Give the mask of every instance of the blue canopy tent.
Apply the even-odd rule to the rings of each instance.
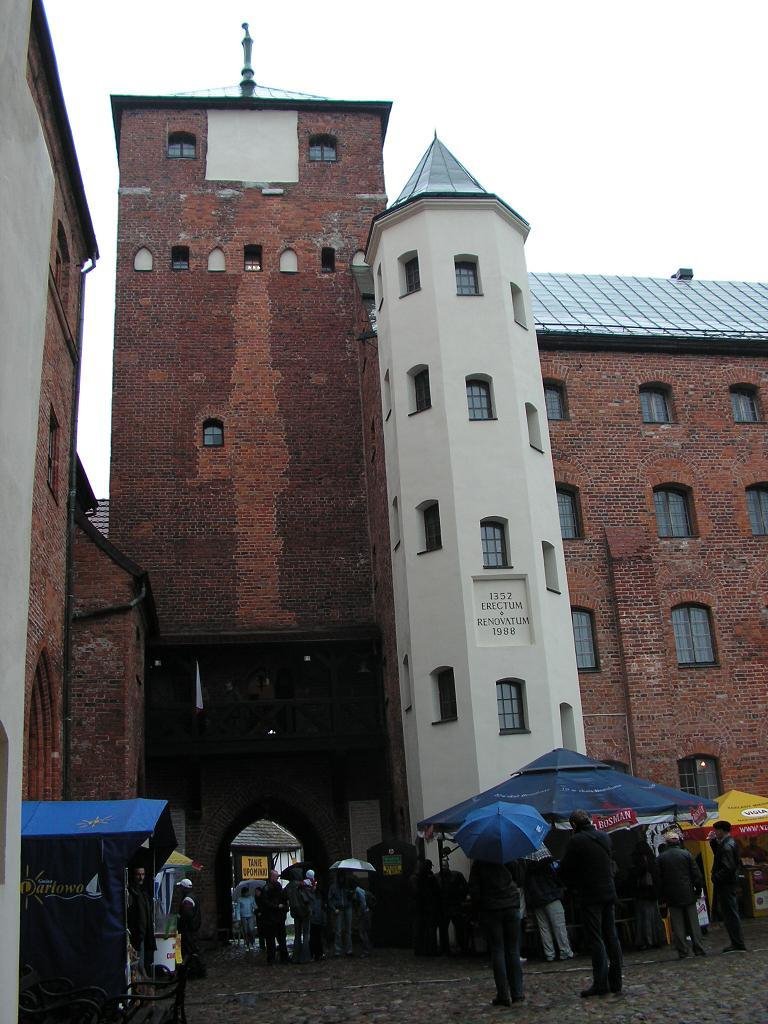
[[[126,938],[125,868],[141,847],[147,848],[147,857],[162,865],[177,843],[166,800],[137,799],[121,801],[55,802],[23,802],[22,807],[20,961],[33,967],[41,977],[66,976],[77,986],[98,984],[112,996],[126,990]]]
[[[634,823],[646,824],[672,817],[678,820],[691,820],[691,811],[701,806],[706,810],[716,809],[716,802],[632,776],[571,750],[558,748],[530,763],[494,787],[418,822],[418,830],[454,833],[459,828],[470,811],[498,801],[531,805],[556,826],[567,822],[571,811],[581,808],[592,814],[606,816],[631,809],[637,819]]]

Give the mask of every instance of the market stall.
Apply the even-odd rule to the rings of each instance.
[[[768,916],[768,798],[735,790],[731,790],[717,798],[717,811],[709,816],[702,824],[683,827],[686,846],[694,856],[700,856],[710,904],[712,905],[712,890],[711,873],[713,862],[713,853],[708,840],[715,820],[725,820],[731,823],[731,835],[737,844],[744,869],[744,883],[741,905],[742,913],[751,917]]]
[[[20,958],[42,977],[67,977],[77,986],[97,985],[113,996],[125,991],[127,983],[126,868],[139,852],[148,864],[162,865],[177,844],[167,801],[137,799],[124,801],[24,802],[22,806]]]

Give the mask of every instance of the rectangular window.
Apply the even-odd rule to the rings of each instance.
[[[481,524],[481,536],[483,556],[483,564],[485,568],[508,567],[505,530],[504,526],[499,523],[489,522]]]
[[[477,267],[476,263],[472,261],[455,261],[455,270],[457,295],[475,295],[479,294]]]
[[[439,711],[440,721],[452,720],[457,718],[457,709],[454,674],[453,669],[446,669],[438,673],[437,680]]]
[[[185,270],[189,270],[189,248],[186,246],[173,246],[171,252],[171,261],[172,269],[176,271]]]
[[[686,605],[672,609],[672,621],[678,665],[707,664],[714,664],[715,661],[708,610],[704,607],[693,605]]]
[[[563,389],[559,385],[547,384],[544,388],[546,410],[548,420],[553,421],[565,419],[565,405]]]
[[[414,257],[406,262],[404,265],[405,287],[406,293],[411,293],[420,289],[420,278],[418,257]]]
[[[745,388],[739,389],[735,388],[731,390],[731,402],[734,421],[738,423],[759,422],[759,415],[757,403],[754,392]]]
[[[747,502],[752,535],[768,535],[768,487],[754,487],[747,490]]]
[[[249,272],[262,272],[262,247],[259,245],[248,245],[244,247],[244,271]]]
[[[414,375],[415,412],[422,411],[431,407],[431,397],[429,375],[429,370],[425,368]]]
[[[500,732],[521,731],[526,730],[522,689],[523,685],[520,681],[504,680],[496,683],[498,721]]]
[[[333,248],[323,247],[321,251],[321,268],[322,272],[326,273],[335,272],[335,251]]]
[[[666,392],[660,389],[647,388],[640,391],[641,412],[643,423],[666,423],[670,421],[669,405]]]
[[[49,430],[47,460],[47,482],[50,489],[55,492],[58,479],[59,443],[59,425],[53,409],[51,407],[49,419]]]
[[[592,614],[584,610],[572,609],[572,620],[577,666],[581,670],[597,669],[597,659],[594,635],[594,623]]]
[[[439,516],[439,505],[436,501],[434,504],[430,505],[423,510],[423,520],[425,540],[425,550],[428,551],[438,550],[442,547],[440,517]]]
[[[564,490],[557,489],[557,497],[561,534],[562,539],[574,539],[580,536],[576,496],[572,492]]]
[[[714,799],[721,793],[717,760],[710,757],[689,757],[681,760],[678,765],[679,769],[680,787],[683,791],[710,799]]]

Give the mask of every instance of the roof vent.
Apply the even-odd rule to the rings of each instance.
[[[674,280],[683,281],[689,281],[693,279],[694,274],[692,268],[680,268],[670,277]]]

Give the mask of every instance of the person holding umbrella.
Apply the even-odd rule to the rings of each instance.
[[[521,908],[521,892],[506,864],[541,848],[550,826],[532,806],[497,802],[469,813],[455,837],[460,847],[473,861],[469,879],[470,896],[479,921],[485,933],[490,953],[496,991],[492,1004],[507,1006],[524,1000],[522,969],[520,960]]]

